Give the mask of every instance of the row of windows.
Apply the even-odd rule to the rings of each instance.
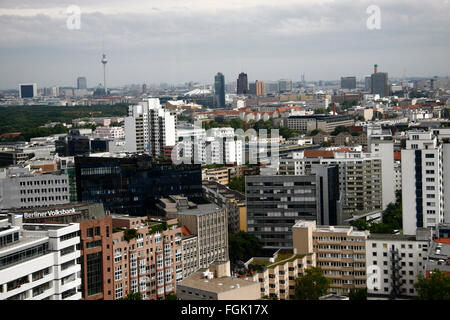
[[[64,195],[65,196],[55,196],[43,197],[25,198],[21,198],[20,201],[22,203],[32,202],[51,201],[55,201],[68,200],[68,196]]]
[[[31,181],[22,181],[20,182],[20,186],[24,186],[39,185],[44,185],[63,184],[67,184],[69,180],[65,179],[58,179],[56,180],[49,180]]]

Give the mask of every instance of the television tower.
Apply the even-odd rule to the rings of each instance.
[[[102,45],[103,57],[101,61],[102,65],[103,63],[104,75],[104,87],[105,95],[107,95],[106,77],[106,65],[108,61],[105,54],[104,53],[104,45],[102,40]]]

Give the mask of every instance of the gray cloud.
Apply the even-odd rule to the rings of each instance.
[[[89,84],[94,85],[102,80],[100,60],[102,35],[104,35],[105,48],[110,61],[107,67],[111,85],[140,82],[155,83],[166,81],[178,83],[193,80],[212,82],[215,72],[222,71],[228,81],[234,81],[239,71],[246,70],[251,79],[275,79],[287,77],[297,80],[304,71],[309,79],[336,79],[343,75],[363,75],[371,72],[373,63],[378,63],[381,69],[395,76],[401,76],[405,67],[408,75],[429,76],[436,74],[447,75],[450,69],[449,55],[450,24],[448,17],[450,5],[444,0],[357,1],[287,1],[275,6],[272,1],[227,2],[170,0],[164,1],[99,1],[93,5],[91,1],[76,1],[64,3],[57,1],[39,1],[5,1],[0,4],[0,67],[9,77],[0,77],[0,88],[11,88],[23,81],[36,81],[41,86],[60,84],[73,85],[77,76],[81,74],[87,76]],[[66,25],[67,15],[64,10],[70,3],[81,7],[81,30],[67,30]],[[370,31],[366,27],[367,14],[365,10],[371,3],[381,7],[381,30]]]

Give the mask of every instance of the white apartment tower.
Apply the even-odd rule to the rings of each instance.
[[[415,132],[408,132],[408,138],[406,142],[406,148],[401,151],[402,181],[402,201],[403,233],[406,235],[414,235],[416,232],[416,228],[429,228],[433,229],[444,220],[443,179],[443,152],[442,144],[439,144],[437,138],[430,132],[413,131]]]
[[[165,109],[160,103],[159,98],[152,98],[141,102],[137,105],[129,106],[128,115],[125,119],[125,138],[128,152],[148,153],[153,156],[157,157],[163,155],[163,147],[168,146],[175,146],[176,138],[176,115]]]

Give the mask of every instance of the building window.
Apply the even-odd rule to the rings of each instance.
[[[98,253],[88,254],[86,259],[87,269],[87,280],[88,296],[94,295],[102,292],[102,252],[96,252]]]

